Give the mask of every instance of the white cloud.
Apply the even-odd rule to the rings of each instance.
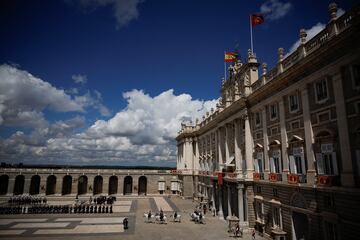
[[[72,75],[72,79],[73,79],[75,83],[79,84],[83,84],[87,83],[87,76],[85,75],[78,74],[76,75]]]
[[[272,20],[276,20],[281,18],[288,14],[292,6],[290,2],[284,3],[283,3],[278,0],[269,0],[267,1],[261,5],[260,10],[260,12],[264,14],[266,19]]]
[[[306,35],[307,33],[306,41],[307,41],[314,37],[326,27],[326,24],[324,24],[319,22],[316,24],[309,29],[305,29]],[[287,53],[285,57],[286,57],[296,50],[299,47],[300,43],[300,39],[298,39],[290,48],[288,53]],[[338,8],[337,13],[337,17],[339,17],[345,13],[344,9]]]
[[[9,65],[0,65],[0,125],[16,127],[26,127],[35,128],[48,126],[48,122],[45,118],[43,112],[46,109],[56,112],[76,112],[85,113],[86,109],[90,107],[98,110],[102,116],[110,116],[111,112],[102,102],[101,93],[95,90],[92,95],[89,90],[83,95],[79,95],[78,88],[72,88],[66,91],[55,87],[43,80],[34,76],[28,72]]]
[[[325,28],[326,25],[319,22],[317,24],[313,26],[309,29],[305,29],[307,35],[306,39],[308,40],[312,38]],[[287,55],[291,54],[293,52],[298,48],[300,44],[300,40],[297,40],[290,48],[289,53]]]
[[[217,100],[206,101],[193,99],[189,94],[183,94],[175,95],[172,88],[153,97],[140,90],[133,90],[122,94],[128,105],[109,120],[99,120],[95,122],[87,129],[81,132],[74,131],[84,125],[84,119],[77,118],[66,121],[59,121],[42,130],[37,130],[28,135],[19,132],[7,139],[0,141],[0,159],[26,162],[74,164],[79,163],[95,164],[101,162],[101,164],[134,165],[174,165],[176,157],[176,143],[175,138],[181,126],[181,122],[194,117],[198,117],[215,106]]]
[[[66,94],[64,90],[58,89],[53,86],[49,83],[42,80],[23,70],[18,69],[12,66],[6,65],[0,65],[0,124],[8,126],[24,126],[37,127],[46,123],[46,121],[43,116],[42,111],[47,108],[47,109],[58,112],[69,112],[73,111],[78,112],[83,112],[84,110],[83,106]]]
[[[79,1],[67,0],[66,3],[76,4],[83,10],[86,12],[90,12],[93,11],[99,7],[110,6],[113,8],[113,13],[115,18],[117,22],[117,28],[123,27],[133,20],[137,19],[139,15],[138,6],[144,0],[81,0]]]

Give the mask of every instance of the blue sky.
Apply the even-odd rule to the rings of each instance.
[[[265,23],[254,28],[254,49],[260,62],[267,62],[270,68],[276,64],[278,47],[283,47],[287,53],[297,40],[300,28],[305,28],[310,35],[320,31],[329,20],[328,7],[329,1],[290,1],[282,0],[260,1],[202,1],[108,0],[104,1],[96,0],[60,1],[1,1],[0,6],[0,27],[1,31],[0,48],[0,97],[0,161],[32,163],[130,165],[175,166],[176,152],[175,137],[181,121],[201,115],[203,111],[213,107],[219,95],[221,78],[224,73],[223,52],[238,47],[243,59],[250,45],[249,13],[265,12]],[[337,1],[340,13],[349,9],[356,1]]]

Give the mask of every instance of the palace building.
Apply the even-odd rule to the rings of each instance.
[[[184,124],[176,139],[178,148],[177,171],[184,197],[195,198],[205,201],[215,207],[218,216],[225,219],[229,216],[236,215],[244,227],[254,228],[265,237],[277,239],[358,239],[360,223],[360,43],[360,9],[358,5],[341,16],[337,16],[337,6],[333,3],[329,5],[330,20],[326,27],[313,38],[308,40],[304,29],[300,29],[300,46],[288,56],[284,56],[284,49],[278,48],[278,62],[273,69],[268,70],[266,63],[259,63],[255,54],[249,50],[246,63],[237,62],[229,67],[228,78],[221,82],[221,96],[217,106],[193,124]]]

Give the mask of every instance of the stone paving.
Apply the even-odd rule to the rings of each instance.
[[[190,200],[186,200],[176,197],[160,197],[119,198],[115,206],[120,207],[126,207],[114,212],[113,214],[64,214],[20,215],[4,215],[0,216],[0,239],[20,239],[24,240],[33,239],[69,240],[88,239],[138,239],[153,240],[168,239],[195,239],[199,240],[206,239],[236,239],[227,232],[227,222],[214,217],[209,212],[205,217],[205,224],[197,224],[190,220],[190,214],[195,207],[196,203]],[[151,209],[153,213],[158,212],[160,208],[167,214],[168,218],[167,224],[147,223],[144,218],[144,214]],[[170,215],[175,211],[182,215],[181,223],[174,222],[170,220]],[[129,229],[125,229],[122,223],[125,217],[129,219]],[[248,233],[242,238],[237,239],[251,239]],[[263,239],[258,236],[256,239]]]

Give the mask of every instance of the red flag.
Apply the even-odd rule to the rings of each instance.
[[[262,24],[264,22],[264,18],[263,14],[259,13],[255,13],[257,14],[252,14],[251,17],[251,22],[252,26],[254,26]]]

